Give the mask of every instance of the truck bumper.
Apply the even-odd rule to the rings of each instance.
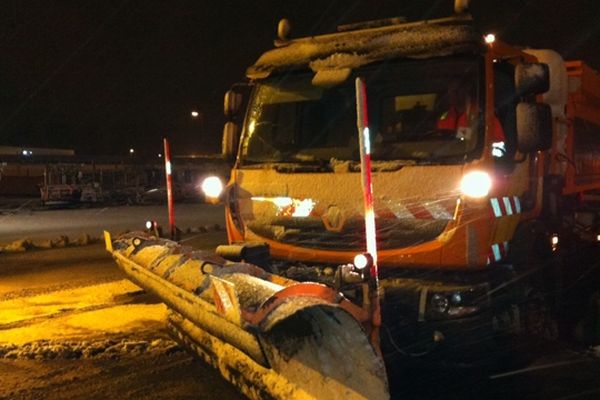
[[[494,363],[507,354],[507,350],[513,349],[520,329],[520,320],[518,302],[507,292],[500,293],[491,289],[494,285],[489,282],[480,282],[459,286],[442,282],[420,281],[417,285],[413,280],[408,284],[401,280],[396,280],[394,285],[386,285],[385,298],[382,304],[382,321],[381,338],[383,354],[392,357],[407,357],[467,366]],[[441,293],[448,298],[456,297],[463,293],[478,293],[468,304],[459,311],[464,313],[459,316],[434,312],[431,305],[433,296]]]

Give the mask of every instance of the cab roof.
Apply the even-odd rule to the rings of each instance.
[[[265,78],[273,73],[291,70],[310,69],[316,72],[329,70],[350,69],[389,58],[406,58],[419,59],[457,54],[475,54],[481,52],[483,47],[482,35],[473,26],[470,19],[454,17],[438,20],[398,24],[388,26],[322,35],[291,40],[279,43],[277,48],[265,52],[246,72],[247,77],[253,80]]]

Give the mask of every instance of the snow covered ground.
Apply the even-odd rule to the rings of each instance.
[[[151,205],[147,206],[122,206],[81,209],[44,210],[40,211],[23,208],[18,210],[0,214],[0,244],[24,238],[35,239],[52,239],[64,234],[74,240],[84,234],[88,234],[93,237],[101,237],[102,230],[108,230],[114,233],[144,229],[145,222],[150,219],[155,220],[163,227],[168,227],[168,216],[166,206],[162,205]],[[184,231],[189,228],[210,227],[217,225],[224,226],[224,212],[222,206],[199,203],[182,203],[175,205],[175,221],[178,228]]]
[[[22,253],[0,254],[0,399],[102,399],[106,398],[151,399],[185,399],[194,398],[238,400],[243,398],[233,387],[219,377],[218,373],[183,351],[166,333],[166,307],[156,299],[125,279],[101,244],[81,247],[70,247]],[[206,237],[210,238],[216,234],[206,233]],[[222,241],[223,232],[218,232]]]

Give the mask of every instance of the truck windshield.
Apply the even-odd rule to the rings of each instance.
[[[419,163],[447,163],[462,162],[480,148],[482,127],[479,64],[475,58],[388,62],[353,71],[353,76],[361,76],[366,79],[368,98],[369,127],[371,134],[373,161],[409,161]],[[246,122],[241,158],[244,163],[328,163],[334,160],[359,160],[354,81],[352,77],[339,85],[327,88],[311,85],[313,73],[288,73],[259,82],[254,92]]]

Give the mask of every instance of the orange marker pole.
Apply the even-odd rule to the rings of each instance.
[[[369,293],[371,318],[372,324],[371,341],[379,350],[379,329],[381,325],[381,315],[379,293],[376,232],[374,206],[371,164],[371,150],[366,86],[363,79],[359,77],[355,80],[357,111],[357,124],[359,139],[361,167],[361,177],[363,194],[365,218],[365,231],[367,252],[371,255],[373,261],[370,272],[370,278]]]
[[[168,140],[165,137],[163,140],[165,158],[165,171],[167,194],[167,201],[169,222],[170,232],[170,236],[171,240],[175,240],[176,232],[174,211],[173,196],[173,186],[172,169],[170,147]]]

